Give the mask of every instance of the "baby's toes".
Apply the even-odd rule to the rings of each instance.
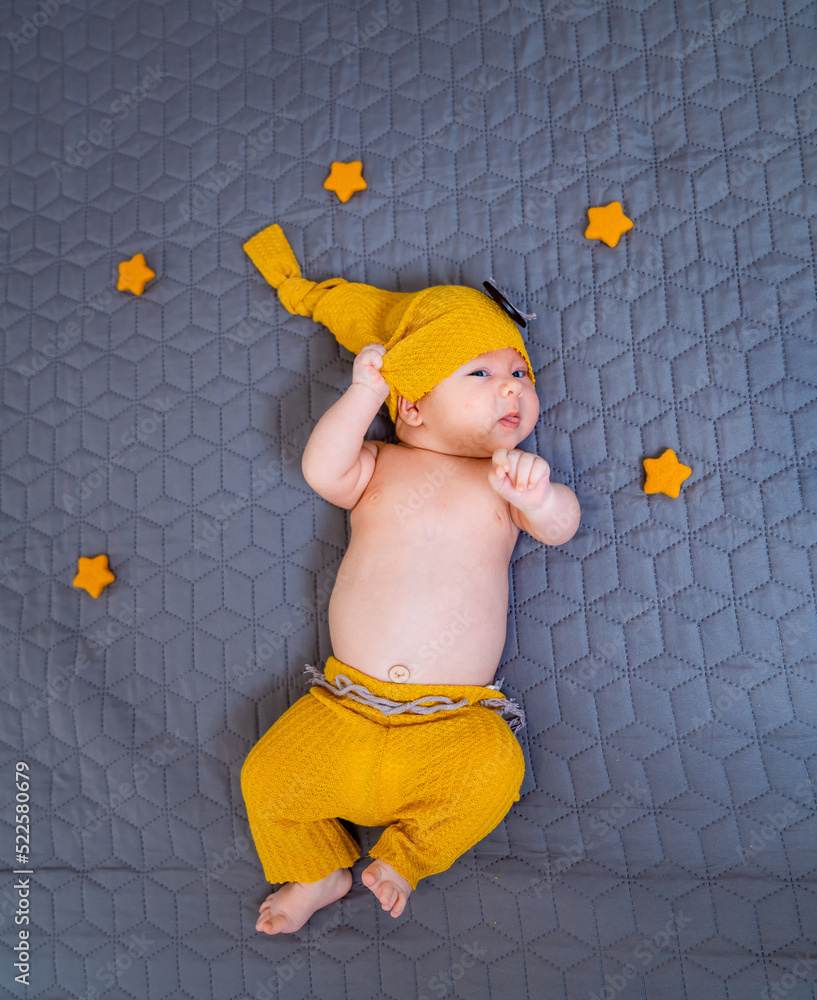
[[[383,910],[390,910],[398,899],[399,891],[393,883],[387,881],[383,883],[379,897]]]

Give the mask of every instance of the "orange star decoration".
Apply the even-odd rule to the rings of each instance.
[[[333,161],[330,174],[324,184],[325,189],[335,192],[342,202],[348,201],[355,192],[364,190],[368,187],[362,176],[362,161],[352,161],[348,163]]]
[[[622,235],[633,227],[632,221],[624,215],[621,203],[616,201],[602,207],[592,207],[588,209],[590,224],[585,232],[585,237],[589,239],[599,239],[611,247],[615,247]]]
[[[119,280],[116,289],[124,291],[126,290],[141,296],[147,283],[155,277],[155,273],[147,266],[144,255],[140,253],[130,259],[119,264]]]
[[[673,449],[668,449],[657,459],[644,459],[643,463],[647,474],[647,478],[643,491],[648,494],[663,493],[676,499],[680,493],[681,484],[691,475],[692,468],[680,463]]]
[[[85,589],[93,598],[98,598],[106,586],[115,580],[115,576],[109,569],[107,555],[101,554],[94,558],[79,557],[79,571],[73,582],[73,586]]]

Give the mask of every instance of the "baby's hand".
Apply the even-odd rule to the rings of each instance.
[[[489,475],[491,484],[498,493],[511,504],[522,510],[533,510],[544,504],[550,491],[550,468],[547,462],[539,456],[516,449],[509,451],[501,447],[492,454],[492,468]]]
[[[386,350],[382,344],[369,344],[356,356],[353,367],[353,384],[361,384],[366,386],[374,392],[382,401],[389,397],[390,387],[380,372]]]

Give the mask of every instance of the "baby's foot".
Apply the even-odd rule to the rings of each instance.
[[[399,917],[404,910],[408,899],[412,891],[412,887],[388,862],[381,860],[376,860],[365,869],[361,877],[364,884],[371,890],[381,903],[383,909],[391,912],[392,917]]]
[[[325,878],[313,883],[288,883],[275,892],[269,895],[260,906],[260,914],[255,929],[271,935],[281,933],[291,933],[301,928],[317,910],[343,897],[350,889],[353,881],[351,872],[347,869],[339,869]]]

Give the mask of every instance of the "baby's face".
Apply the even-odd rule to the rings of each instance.
[[[414,404],[421,422],[413,426],[409,423],[410,413],[402,427],[398,423],[398,437],[407,442],[447,453],[472,457],[490,457],[497,448],[512,449],[531,433],[539,417],[539,401],[524,360],[514,348],[505,348],[480,355],[463,365]]]

